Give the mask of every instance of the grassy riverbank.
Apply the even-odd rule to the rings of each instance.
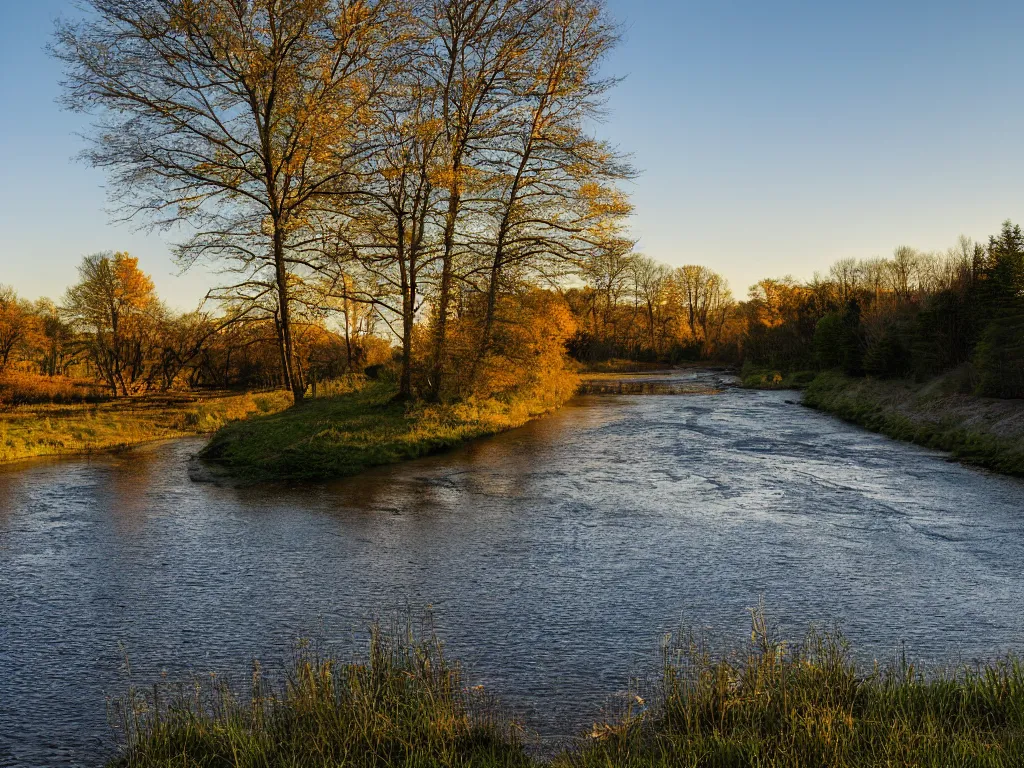
[[[287,406],[291,399],[286,392],[274,392],[262,394],[211,393],[207,394],[177,394],[81,403],[25,405],[8,407],[0,411],[0,463],[36,457],[81,454],[125,448],[155,440],[211,433],[229,423],[257,414],[273,413]]]
[[[662,679],[646,697],[636,696],[618,721],[596,724],[559,753],[542,757],[524,745],[523,730],[465,683],[457,665],[447,663],[436,640],[374,634],[366,658],[352,662],[305,656],[294,665],[284,686],[267,685],[257,666],[246,696],[211,678],[176,688],[164,685],[133,693],[119,705],[121,754],[110,766],[149,768],[192,766],[319,768],[323,766],[380,767],[636,768],[682,766],[786,768],[913,766],[981,766],[1000,768],[1024,764],[1024,668],[1013,658],[987,666],[927,676],[905,664],[889,669],[857,669],[841,636],[812,633],[798,645],[778,642],[757,613],[750,642],[737,652],[714,655],[686,635],[666,653]]]
[[[304,653],[295,664],[283,685],[266,684],[257,665],[245,696],[212,678],[179,687],[165,686],[134,692],[115,706],[123,753],[109,765],[126,768],[180,768],[205,766],[221,768],[324,768],[331,766],[361,768],[505,766],[515,768],[532,764],[518,740],[519,731],[475,690],[466,690],[458,666],[448,663],[434,638],[394,637],[374,631],[366,658],[348,662]]]
[[[964,394],[955,374],[922,385],[911,382],[856,379],[830,372],[818,375],[805,391],[803,403],[887,436],[950,452],[962,461],[1011,475],[1024,476],[1024,400],[1000,400]]]
[[[547,401],[522,401],[504,403],[493,400],[446,405],[398,402],[394,398],[397,391],[393,383],[369,382],[348,393],[310,400],[286,411],[230,425],[218,432],[202,455],[205,461],[235,478],[247,482],[277,481],[298,482],[325,480],[355,474],[370,467],[400,462],[445,450],[472,439],[516,428],[560,405],[562,397]]]
[[[908,664],[888,669],[859,669],[851,662],[846,644],[839,635],[811,633],[801,644],[789,645],[775,641],[757,616],[751,644],[739,653],[713,656],[691,641],[669,656],[656,703],[648,709],[639,700],[632,713],[613,725],[599,726],[579,747],[554,762],[564,768],[706,766],[782,768],[905,766],[1016,766],[1024,763],[1024,668],[1013,658],[985,667],[925,676]]]

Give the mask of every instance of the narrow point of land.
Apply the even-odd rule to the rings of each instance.
[[[371,467],[395,463],[446,450],[473,439],[513,429],[558,408],[566,398],[566,392],[544,400],[525,399],[506,402],[495,399],[448,404],[430,404],[419,401],[404,402],[395,398],[399,390],[393,383],[372,381],[360,384],[350,393],[314,399],[283,411],[230,424],[219,431],[200,457],[208,464],[239,482],[316,482],[353,475]]]

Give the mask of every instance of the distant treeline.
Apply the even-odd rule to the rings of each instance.
[[[569,345],[576,358],[591,362],[613,358],[673,362],[688,359],[711,359],[779,372],[840,369],[850,375],[886,378],[912,377],[922,380],[962,367],[974,391],[982,395],[1005,398],[1024,398],[1024,234],[1009,220],[985,245],[964,237],[944,253],[926,253],[904,245],[896,248],[891,259],[840,260],[824,275],[802,283],[790,277],[762,280],[750,288],[746,301],[734,301],[723,278],[704,267],[686,266],[674,270],[632,253],[593,261],[586,287],[566,293],[581,328]]]
[[[174,312],[160,300],[148,275],[138,268],[138,260],[124,253],[103,253],[85,257],[79,268],[79,281],[68,290],[61,301],[21,299],[12,287],[0,285],[0,402],[69,401],[101,397],[137,395],[177,389],[258,389],[282,386],[278,318],[224,304],[215,312]],[[374,334],[373,316],[362,306],[343,304],[330,314],[309,311],[299,315],[295,324],[298,373],[309,385],[391,360],[390,343]]]
[[[480,316],[472,301],[455,309],[449,330],[452,355],[468,364],[449,373],[462,395],[508,396],[566,387],[566,354],[586,365],[614,359],[669,363],[710,359],[770,373],[839,369],[850,375],[924,380],[959,368],[975,393],[999,398],[1024,398],[1024,233],[1009,221],[983,245],[964,237],[944,253],[926,253],[901,245],[889,259],[843,260],[810,281],[766,278],[750,288],[746,301],[734,301],[724,278],[706,267],[690,265],[673,269],[624,248],[601,248],[543,288],[527,280],[497,300],[503,322],[496,326],[489,365],[473,371]],[[264,388],[284,385],[280,318],[273,310],[257,311],[251,303],[221,302],[215,312],[172,313],[156,296],[151,280],[126,253],[86,256],[80,267],[80,278],[59,303],[44,299],[33,303],[18,298],[13,288],[0,287],[0,374],[19,372],[92,381],[106,394],[119,396],[182,388]],[[379,307],[336,294],[330,302],[307,286],[295,313],[295,377],[306,390],[324,380],[376,366],[398,378],[407,364],[416,390],[429,393],[433,367],[435,318],[428,312],[410,327],[411,352],[407,363],[400,334],[392,333]]]

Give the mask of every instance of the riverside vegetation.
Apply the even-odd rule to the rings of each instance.
[[[158,418],[129,419],[155,394],[166,403],[203,396],[203,392],[284,389],[296,405],[312,398],[313,406],[252,425],[286,439],[289,457],[309,448],[318,474],[344,472],[517,425],[560,404],[575,388],[565,345],[577,327],[561,290],[595,257],[633,248],[624,231],[631,206],[620,186],[635,174],[623,153],[593,132],[615,78],[606,75],[606,62],[620,35],[602,0],[481,0],[273,2],[86,0],[80,13],[59,21],[50,51],[64,66],[63,103],[96,119],[83,159],[109,172],[112,203],[127,217],[189,234],[172,250],[181,268],[211,262],[230,284],[212,287],[196,311],[180,312],[164,304],[137,259],[124,252],[94,253],[81,259],[78,280],[58,299],[29,300],[0,285],[0,406],[8,457],[92,449],[176,434],[167,422],[197,418],[205,431],[223,422],[170,408]],[[322,383],[383,368],[389,381],[327,402]],[[211,452],[233,468],[267,459],[232,442],[237,430],[220,437]]]
[[[88,382],[114,399],[169,392],[283,388],[300,404],[322,381],[384,365],[396,368],[397,398],[427,408],[539,411],[533,375],[559,376],[569,362],[714,360],[782,372],[839,369],[854,377],[929,379],[969,363],[979,396],[1020,399],[1024,393],[1024,234],[1009,222],[985,244],[964,238],[942,254],[898,246],[891,257],[840,261],[824,277],[761,279],[737,302],[722,276],[697,263],[673,269],[637,253],[626,229],[632,206],[622,187],[636,174],[624,154],[594,132],[615,79],[606,67],[621,32],[602,0],[473,0],[276,2],[85,0],[82,14],[60,21],[50,50],[64,67],[64,105],[96,119],[83,159],[108,172],[112,203],[126,217],[188,235],[173,251],[183,269],[203,260],[231,277],[192,312],[174,312],[157,298],[152,281],[128,253],[97,253],[82,258],[78,281],[58,300],[28,301],[0,286],[0,373]]]
[[[887,668],[858,669],[839,633],[812,631],[796,645],[780,641],[760,611],[754,611],[750,641],[738,650],[715,655],[691,634],[679,633],[665,648],[660,681],[632,696],[618,719],[594,725],[554,755],[540,755],[523,729],[478,688],[469,688],[458,665],[448,661],[434,634],[372,632],[366,657],[346,662],[304,649],[280,687],[268,684],[258,664],[245,694],[214,677],[178,687],[164,683],[144,691],[133,690],[113,707],[121,747],[110,768],[190,766],[237,768],[340,766],[374,767],[584,768],[698,766],[777,768],[916,766],[1019,766],[1024,760],[1024,668],[1016,659],[928,674],[904,661]]]
[[[1024,477],[1024,400],[983,397],[976,394],[975,373],[969,364],[958,369],[922,382],[904,378],[894,379],[850,376],[841,370],[784,372],[769,369],[745,368],[742,377],[743,386],[754,389],[781,390],[803,390],[803,404],[836,416],[846,421],[893,438],[952,453],[961,462],[1014,476]]]
[[[290,401],[284,392],[248,393],[213,392],[209,393],[170,393],[158,396],[79,403],[42,403],[15,407],[0,412],[0,463],[44,456],[83,454],[127,448],[151,441],[212,433],[231,422],[257,414],[271,413],[286,408]]]
[[[805,404],[893,438],[910,441],[926,447],[947,451],[963,462],[1011,475],[1024,477],[1024,401],[976,397],[963,382],[963,373],[944,376],[922,384],[911,381],[892,381],[853,378],[838,372],[828,372],[813,378],[803,395]]]
[[[319,481],[358,473],[367,468],[419,457],[458,445],[468,440],[512,429],[556,408],[574,394],[579,379],[569,371],[539,383],[536,391],[522,396],[503,399],[470,400],[454,404],[409,403],[395,398],[399,388],[394,381],[368,381],[358,376],[347,381],[348,393],[312,400],[282,412],[233,424],[219,431],[201,455],[209,464],[242,481]]]

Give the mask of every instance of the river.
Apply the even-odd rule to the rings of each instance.
[[[282,664],[297,638],[314,637],[343,652],[358,643],[370,618],[430,609],[450,654],[464,661],[469,677],[505,702],[542,738],[561,737],[595,720],[602,706],[655,659],[661,636],[682,624],[724,637],[743,638],[750,608],[762,598],[783,632],[799,635],[810,623],[839,625],[864,658],[891,660],[904,642],[909,656],[930,663],[973,661],[1024,648],[1024,483],[953,464],[941,454],[889,440],[793,404],[794,393],[726,389],[719,394],[581,397],[549,419],[437,456],[311,489],[242,489],[190,482],[187,467],[202,440],[163,443],[116,455],[31,463],[0,469],[0,766],[96,766],[110,748],[105,698],[124,692],[127,657],[138,682],[212,671],[244,673],[251,658]],[[714,374],[688,371],[673,378],[684,383],[713,383]]]

